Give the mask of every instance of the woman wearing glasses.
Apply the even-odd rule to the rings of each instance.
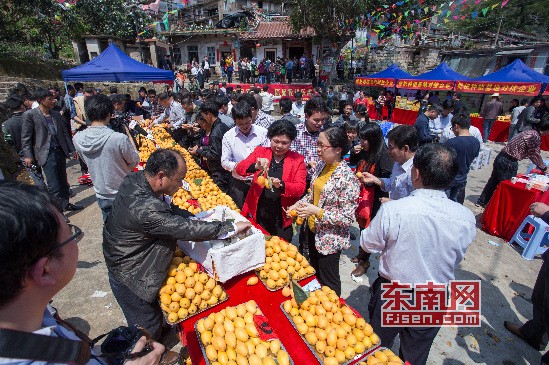
[[[349,238],[349,229],[354,220],[354,214],[357,207],[357,200],[359,196],[360,184],[357,178],[342,158],[349,150],[348,138],[342,128],[336,127],[330,127],[319,134],[317,145],[317,152],[321,160],[317,165],[313,174],[309,193],[287,210],[295,209],[299,217],[306,218],[305,237],[308,244],[311,264],[315,269],[320,283],[329,287],[335,291],[337,295],[341,295],[341,281],[339,273],[339,260],[342,250],[350,247]]]
[[[287,241],[291,241],[293,235],[292,226],[292,218],[283,213],[283,209],[294,204],[305,192],[307,170],[304,160],[304,156],[296,152],[290,150],[291,143],[297,137],[297,131],[295,125],[290,120],[282,119],[275,122],[268,128],[267,137],[270,141],[270,147],[259,146],[244,160],[237,164],[236,171],[240,176],[254,175],[253,182],[242,209],[242,213],[246,216],[250,216],[268,232],[272,235],[280,236]],[[265,186],[265,175],[268,175],[269,185]]]

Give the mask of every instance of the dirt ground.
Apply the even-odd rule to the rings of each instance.
[[[521,323],[532,317],[531,294],[542,260],[525,261],[521,258],[520,253],[501,239],[489,235],[478,228],[476,239],[470,246],[464,259],[456,273],[456,279],[482,279],[482,326],[477,328],[449,327],[441,329],[431,349],[429,364],[457,365],[462,364],[537,364],[540,360],[540,353],[506,331],[502,325],[505,320]],[[76,185],[80,167],[72,161],[69,170],[69,180],[77,196],[71,201],[85,206],[85,210],[69,215],[71,222],[79,226],[86,234],[81,242],[77,272],[72,282],[54,298],[54,305],[59,309],[62,316],[92,337],[104,333],[117,326],[125,324],[123,315],[110,290],[102,250],[102,220],[92,187]],[[355,240],[352,247],[341,256],[340,268],[343,285],[343,297],[367,318],[367,304],[370,298],[369,287],[377,275],[378,255],[372,255],[371,267],[361,283],[352,281],[350,274],[354,267],[350,260],[357,252],[359,242]],[[491,165],[478,170],[469,173],[465,207],[470,208],[479,219],[483,209],[473,206],[492,171]],[[488,142],[487,147],[492,148],[492,161],[503,145]],[[525,160],[520,164],[519,172],[525,172],[530,162]],[[176,345],[175,336],[168,345]],[[543,152],[544,158],[549,158],[549,153]],[[398,340],[393,349],[398,351]],[[358,228],[354,232],[358,237]]]

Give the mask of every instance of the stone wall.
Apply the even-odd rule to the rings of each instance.
[[[408,46],[393,46],[389,47],[380,47],[373,50],[369,53],[366,68],[366,73],[369,74],[381,71],[394,63],[404,70],[414,75],[420,74],[430,70],[439,65],[442,57],[441,50],[432,48]]]

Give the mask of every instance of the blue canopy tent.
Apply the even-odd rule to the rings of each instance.
[[[390,87],[394,87],[399,79],[406,78],[410,78],[414,76],[406,72],[399,68],[396,64],[393,64],[384,70],[374,74],[366,76],[360,76],[355,78],[355,86],[369,86]]]
[[[66,82],[72,81],[76,82],[103,81],[117,82],[136,81],[144,82],[161,81],[174,81],[174,75],[173,71],[156,68],[137,61],[128,56],[113,44],[111,43],[107,49],[91,61],[71,69],[62,71],[63,80]]]
[[[522,61],[517,59],[517,60],[497,71],[484,76],[465,81],[458,82],[455,90],[471,93],[479,93],[488,94],[495,93],[530,96],[534,96],[540,93],[542,85],[549,83],[549,77],[534,70],[525,65]]]
[[[434,69],[425,73],[413,77],[400,79],[397,84],[397,88],[420,90],[452,90],[456,81],[469,80],[469,78],[455,71],[445,62],[443,62]]]

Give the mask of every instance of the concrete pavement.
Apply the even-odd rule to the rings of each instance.
[[[441,329],[431,349],[429,364],[457,365],[462,364],[537,364],[540,360],[540,353],[506,331],[503,326],[504,320],[521,323],[532,317],[531,294],[542,260],[524,261],[516,250],[502,240],[477,229],[477,234],[456,274],[457,279],[482,279],[482,326],[478,328],[460,328],[450,327]],[[77,196],[70,201],[86,206],[84,210],[68,215],[72,223],[77,225],[86,233],[81,242],[77,273],[71,283],[54,298],[54,304],[64,318],[92,337],[104,333],[117,326],[125,324],[124,317],[109,287],[106,269],[102,253],[102,220],[92,187],[75,186],[79,172],[79,164],[71,162],[68,171],[70,181]],[[354,240],[352,247],[341,256],[340,269],[343,285],[342,296],[367,319],[367,306],[370,296],[369,287],[377,275],[378,255],[372,255],[370,268],[362,283],[352,281],[350,274],[354,267],[350,260],[358,251],[358,240]],[[492,170],[491,165],[469,173],[465,204],[479,218],[483,210],[474,205]],[[487,143],[492,150],[492,161],[503,145]],[[524,161],[520,163],[519,172],[525,172],[530,162]],[[398,340],[392,350],[398,352]],[[543,152],[543,158],[549,158],[549,153]],[[358,238],[358,227],[354,231]],[[492,241],[496,246],[487,242]]]

